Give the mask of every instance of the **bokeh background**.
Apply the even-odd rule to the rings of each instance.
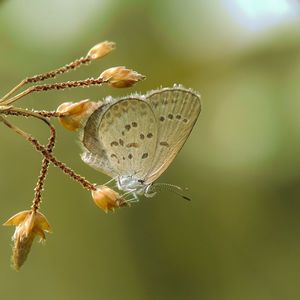
[[[217,0],[208,1],[186,0],[182,1],[170,0],[89,0],[83,1],[61,0],[44,1],[26,0],[7,0],[0,3],[0,90],[3,95],[25,77],[54,69],[86,54],[90,47],[104,39],[117,42],[117,50],[101,60],[57,78],[57,82],[95,77],[108,67],[124,65],[146,75],[147,80],[129,89],[115,89],[107,87],[94,87],[29,95],[15,104],[20,107],[53,110],[64,101],[76,101],[88,98],[97,101],[108,95],[124,96],[135,91],[141,92],[180,83],[201,93],[203,108],[199,119],[189,139],[176,159],[159,180],[189,188],[188,195],[193,199],[189,203],[171,193],[164,192],[151,199],[144,199],[129,209],[124,209],[106,215],[95,206],[90,194],[56,168],[51,166],[43,195],[42,211],[47,217],[54,232],[48,235],[45,247],[35,241],[29,258],[19,273],[10,268],[12,227],[3,227],[0,231],[0,299],[132,299],[223,299],[300,299],[300,121],[300,35],[299,2],[291,0]],[[0,209],[2,223],[17,212],[30,207],[42,157],[33,150],[30,144],[5,126],[0,126]],[[80,160],[81,151],[77,134],[64,129],[53,119],[58,135],[55,155],[93,183],[104,184],[109,178],[92,169]],[[39,121],[9,117],[11,121],[39,138],[44,144],[47,140],[48,129]]]

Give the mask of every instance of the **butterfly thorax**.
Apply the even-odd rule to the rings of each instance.
[[[146,184],[145,185],[144,180],[142,180],[133,175],[123,175],[119,176],[117,181],[118,189],[130,192],[132,192],[133,194],[142,195],[146,193],[146,188],[152,184]]]

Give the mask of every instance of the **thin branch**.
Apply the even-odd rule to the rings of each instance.
[[[33,202],[32,209],[36,213],[38,209],[41,201],[41,192],[42,192],[46,176],[49,165],[49,161],[48,159],[44,157],[42,163],[40,174],[38,178],[37,184],[35,189],[35,193]],[[50,153],[51,153],[55,145],[55,141],[56,135],[55,129],[51,124],[50,128],[50,132],[51,131],[47,146],[46,145],[46,150]]]
[[[55,111],[41,111],[31,110],[31,111],[26,109],[16,108],[12,106],[0,106],[0,114],[10,115],[14,116],[35,117],[39,119],[44,121],[46,120],[45,118],[55,117],[56,118],[63,117],[64,115],[64,113],[60,113]]]
[[[33,92],[40,92],[52,90],[60,90],[68,88],[85,87],[87,87],[93,85],[101,85],[107,82],[102,79],[102,78],[99,78],[95,79],[88,79],[80,81],[75,81],[59,83],[55,84],[41,85],[33,86],[22,92],[14,97],[11,98],[2,103],[2,105],[9,105],[23,97]]]
[[[74,70],[79,67],[90,62],[92,60],[91,57],[86,56],[86,57],[76,60],[67,65],[55,70],[45,73],[33,76],[34,77],[29,77],[23,80],[0,100],[0,103],[4,102],[4,101],[10,97],[13,93],[24,85],[30,83],[34,83],[45,80],[47,79],[56,77],[58,75],[62,74],[71,70]]]
[[[7,126],[22,136],[30,142],[38,152],[39,152],[56,166],[60,168],[63,172],[71,177],[71,178],[79,183],[85,188],[89,190],[96,190],[96,188],[94,185],[78,174],[75,173],[72,169],[68,167],[63,163],[58,160],[43,146],[34,138],[30,135],[12,124],[0,116],[0,121],[4,123]]]

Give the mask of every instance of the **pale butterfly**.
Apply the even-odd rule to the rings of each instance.
[[[143,194],[149,197],[156,193],[154,181],[165,171],[181,149],[188,137],[196,121],[201,110],[200,96],[191,90],[177,85],[172,88],[165,88],[152,91],[144,95],[135,95],[119,99],[110,98],[95,110],[89,117],[83,130],[82,143],[85,151],[81,156],[83,161],[116,180],[118,189],[130,193],[137,199],[137,196]]]

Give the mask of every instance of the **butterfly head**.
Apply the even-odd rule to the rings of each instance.
[[[118,189],[121,190],[125,191],[130,192],[135,195],[143,195],[147,196],[148,195],[147,191],[148,189],[151,185],[151,183],[145,183],[145,181],[139,178],[134,175],[122,175],[118,177],[117,182]]]

